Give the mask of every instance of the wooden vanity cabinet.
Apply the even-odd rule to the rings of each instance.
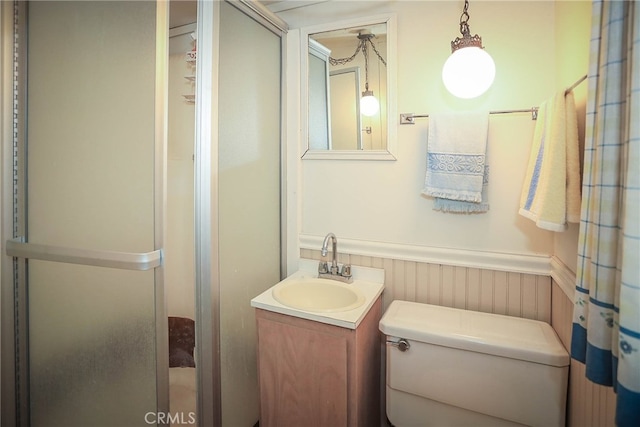
[[[355,330],[313,321],[260,309],[256,309],[258,336],[258,362],[260,397],[260,427],[316,426],[321,427],[356,426],[380,426],[381,352],[381,336],[378,326],[381,315],[381,300],[380,296]]]

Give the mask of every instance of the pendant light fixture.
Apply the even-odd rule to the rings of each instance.
[[[380,106],[379,102],[375,97],[373,91],[369,90],[368,72],[369,66],[369,62],[367,42],[373,46],[371,39],[374,34],[359,34],[357,39],[360,39],[362,44],[362,50],[365,61],[365,89],[360,100],[360,110],[363,115],[368,116],[373,116],[378,113]]]
[[[495,77],[495,64],[490,55],[483,49],[481,37],[477,35],[471,36],[468,21],[470,17],[468,13],[469,1],[465,0],[463,11],[460,18],[460,31],[463,38],[457,37],[451,44],[452,53],[445,63],[442,72],[442,78],[446,89],[456,97],[468,99],[477,97],[484,93],[492,84]]]
[[[329,61],[332,66],[343,65],[353,60],[360,51],[362,51],[365,63],[365,89],[360,100],[360,111],[362,115],[369,116],[373,116],[377,114],[380,108],[380,104],[373,91],[369,89],[369,49],[368,51],[370,45],[373,50],[379,59],[386,67],[386,62],[381,56],[371,39],[375,37],[375,35],[366,31],[358,32],[358,37],[359,42],[354,53],[350,57],[337,59],[329,57]]]

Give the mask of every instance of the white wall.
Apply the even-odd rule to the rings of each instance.
[[[340,238],[371,242],[389,242],[402,245],[450,248],[511,254],[552,255],[554,250],[554,234],[535,227],[533,223],[518,214],[518,204],[535,123],[528,114],[491,115],[489,129],[488,162],[491,166],[489,190],[490,211],[486,214],[466,215],[446,214],[432,210],[433,201],[421,195],[426,167],[426,142],[429,119],[418,119],[416,125],[398,125],[398,149],[396,161],[356,161],[302,160],[300,164],[299,201],[300,205],[299,230],[301,235],[323,236],[331,230]],[[463,2],[455,1],[363,2],[328,2],[278,13],[291,26],[290,37],[293,41],[300,35],[296,28],[347,18],[390,12],[397,13],[398,112],[431,113],[442,111],[522,109],[536,106],[553,95],[558,83],[555,49],[555,5],[549,1],[475,1],[469,7],[471,32],[481,34],[486,49],[494,58],[497,70],[495,83],[487,93],[474,100],[459,100],[447,93],[440,79],[441,68],[450,52],[449,42],[459,35],[458,24]],[[298,76],[289,76],[289,90],[297,89]],[[289,119],[298,119],[295,111]],[[575,79],[585,74],[580,70]]]
[[[187,102],[183,95],[194,94],[194,84],[184,77],[195,74],[195,66],[185,60],[185,53],[193,48],[192,40],[189,34],[183,34],[170,38],[169,77],[167,180],[167,229],[165,251],[165,289],[169,316],[195,318],[195,287],[194,198],[194,159],[195,105]]]

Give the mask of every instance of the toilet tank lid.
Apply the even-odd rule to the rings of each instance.
[[[556,334],[549,324],[540,321],[515,317],[405,301],[395,300],[389,305],[378,326],[385,335],[454,348],[561,367],[569,365],[569,356]]]

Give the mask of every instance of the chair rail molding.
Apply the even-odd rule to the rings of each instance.
[[[343,238],[339,238],[338,253],[346,253],[354,255],[368,256],[409,261],[502,271],[550,276],[552,272],[551,256],[546,255],[505,253],[464,249],[448,248],[371,241]],[[322,247],[323,236],[304,234],[299,234],[300,249],[318,250]]]
[[[576,283],[576,274],[570,269],[556,256],[552,256],[550,259],[551,277],[558,285],[565,295],[573,302]]]

